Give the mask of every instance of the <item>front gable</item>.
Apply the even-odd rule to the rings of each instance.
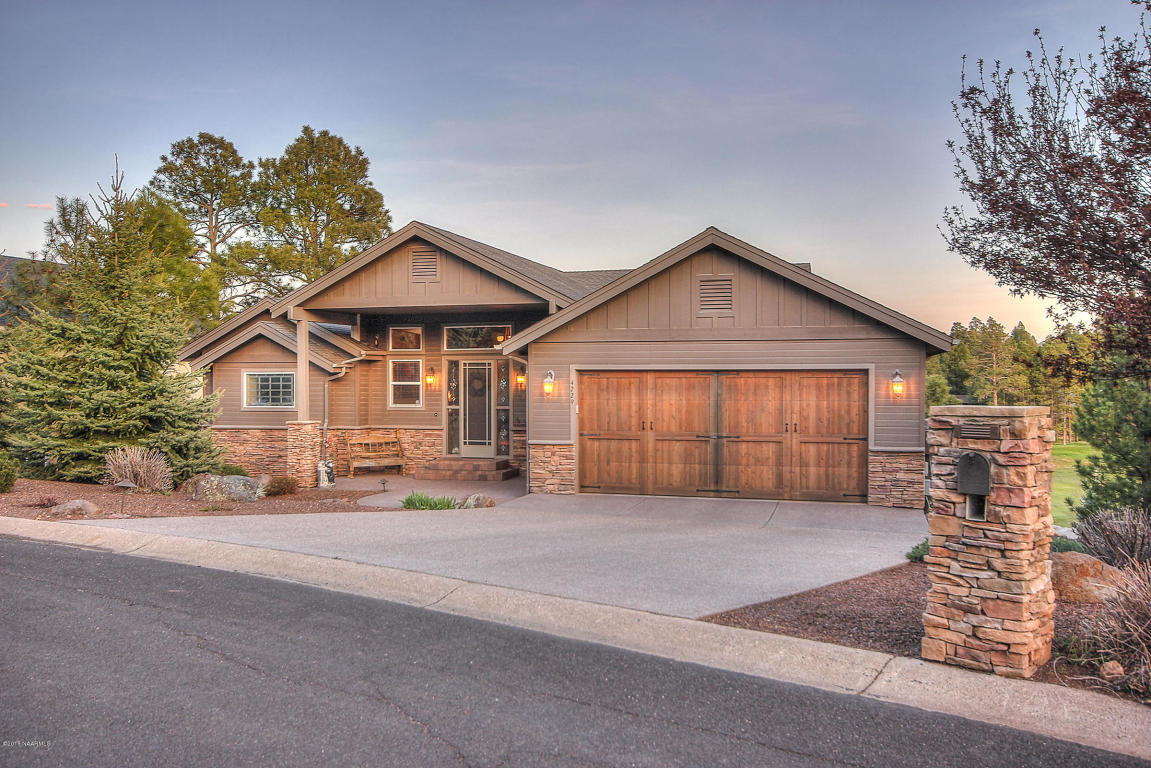
[[[421,238],[412,238],[377,256],[296,305],[309,310],[364,311],[383,307],[413,310],[461,305],[492,308],[533,307],[547,309],[548,301]]]
[[[712,340],[756,338],[803,338],[818,334],[857,338],[897,335],[895,331],[876,323],[872,318],[716,246],[707,246],[564,324],[541,340],[588,341],[624,338],[640,340],[650,335],[686,340]]]

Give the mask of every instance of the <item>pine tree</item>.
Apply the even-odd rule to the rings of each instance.
[[[65,301],[60,308],[34,310],[28,319],[4,330],[0,338],[0,440],[22,464],[26,474],[72,481],[96,481],[103,475],[104,454],[115,448],[132,444],[157,448],[167,456],[177,481],[215,466],[220,456],[206,427],[213,419],[216,399],[199,397],[200,383],[196,375],[174,373],[172,369],[187,332],[178,307],[165,295],[164,260],[168,254],[153,250],[156,223],[149,224],[147,202],[123,190],[123,176],[117,171],[109,189],[87,204],[60,203],[69,215],[49,221],[47,251],[68,268],[58,271]]]

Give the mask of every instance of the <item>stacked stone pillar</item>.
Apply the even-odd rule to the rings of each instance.
[[[1050,658],[1054,627],[1052,618],[1054,599],[1050,575],[1050,548],[1052,521],[1050,509],[1052,424],[1047,407],[933,406],[928,420],[927,449],[930,470],[928,512],[929,531],[928,572],[931,583],[923,624],[922,657],[928,659],[1012,677],[1029,677]],[[972,507],[968,494],[960,493],[959,464],[979,464],[969,453],[985,457],[990,463],[990,493]]]
[[[322,438],[320,421],[291,421],[286,424],[287,428],[286,449],[288,475],[297,478],[300,487],[314,487],[318,484],[317,465],[320,459]]]

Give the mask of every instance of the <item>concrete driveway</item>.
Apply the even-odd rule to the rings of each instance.
[[[333,557],[678,616],[697,617],[810,589],[904,562],[904,553],[927,534],[920,511],[848,504],[590,495],[552,496],[532,494],[487,509],[134,519],[79,523],[214,540]]]

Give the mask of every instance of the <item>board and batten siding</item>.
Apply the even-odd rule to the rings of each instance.
[[[215,426],[279,427],[296,418],[296,409],[243,408],[243,372],[283,372],[292,373],[296,371],[295,354],[264,337],[256,337],[212,364],[211,387],[221,395]],[[310,407],[312,415],[323,413],[322,388],[319,384],[327,374],[313,363],[310,367],[311,380]]]
[[[532,305],[547,306],[546,301],[491,273],[423,241],[415,240],[400,245],[299,305],[305,309],[371,310],[392,307],[435,307]],[[434,252],[438,258],[438,273],[434,279],[412,279],[412,254]]]
[[[571,383],[578,370],[613,369],[694,369],[699,370],[804,369],[869,370],[871,450],[918,450],[924,445],[923,420],[926,349],[924,343],[751,263],[716,248],[706,248],[529,344],[529,441],[542,443],[574,441],[575,407]],[[731,276],[732,304],[731,312],[701,312],[696,290],[700,277]],[[897,401],[891,396],[890,377],[898,369],[905,379],[905,396]],[[548,370],[555,371],[557,385],[552,396],[544,395],[540,385]]]

